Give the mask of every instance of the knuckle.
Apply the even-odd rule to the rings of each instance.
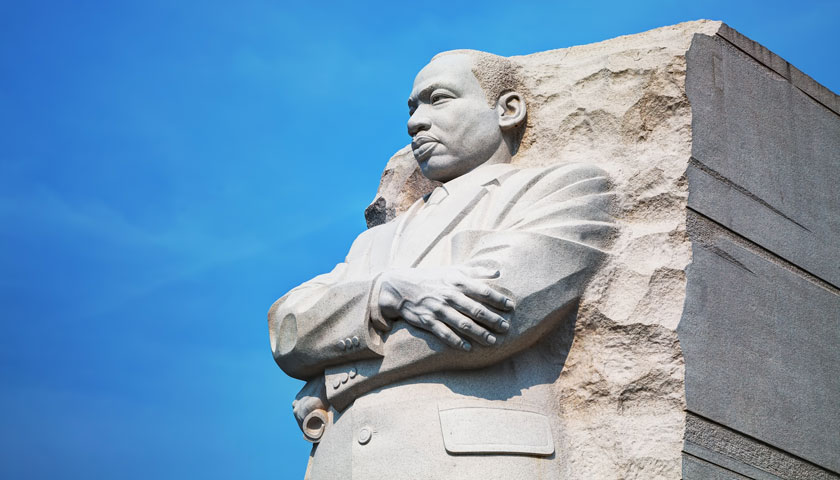
[[[422,306],[423,308],[424,316],[428,317],[430,316],[434,316],[436,312],[440,310],[440,303],[431,299],[428,299],[423,302]]]
[[[470,330],[470,326],[469,322],[465,321],[462,321],[459,325],[459,329],[464,331],[468,331]]]
[[[483,319],[484,317],[484,310],[483,308],[479,306],[475,306],[472,310],[471,312],[471,316],[476,319]]]

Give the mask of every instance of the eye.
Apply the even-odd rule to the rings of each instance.
[[[430,97],[430,103],[433,105],[438,105],[444,103],[454,97],[448,92],[439,90],[432,93]]]

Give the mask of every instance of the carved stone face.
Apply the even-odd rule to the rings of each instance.
[[[423,174],[430,179],[445,182],[462,175],[481,165],[507,149],[500,125],[497,110],[489,106],[484,92],[471,70],[472,61],[467,55],[445,55],[432,61],[417,74],[409,101],[410,118],[407,125],[409,134],[412,138],[412,150]]]

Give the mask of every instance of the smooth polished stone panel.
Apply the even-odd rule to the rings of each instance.
[[[840,412],[837,407],[840,393],[840,308],[840,295],[838,290],[699,215],[690,213],[688,230],[694,242],[693,262],[689,268],[686,305],[678,331],[686,362],[686,391],[687,409],[720,424],[835,472],[840,472]]]
[[[840,97],[768,49],[762,45],[748,38],[726,24],[722,24],[717,34],[746,54],[788,80],[791,84],[836,113],[840,114]]]
[[[686,91],[692,107],[692,158],[689,169],[689,206],[730,229],[836,286],[840,285],[840,257],[837,246],[837,235],[840,230],[840,189],[836,186],[840,175],[840,116],[825,105],[834,103],[835,95],[823,88],[814,90],[803,76],[797,81],[801,89],[777,71],[792,75],[792,70],[781,68],[788,63],[769,53],[760,55],[760,48],[752,53],[766,60],[768,65],[759,62],[721,36],[696,35],[687,56]],[[802,87],[823,99],[822,104],[805,92]]]
[[[751,478],[723,468],[713,463],[688,455],[684,455],[683,460],[683,467],[682,478],[685,480],[745,480]]]

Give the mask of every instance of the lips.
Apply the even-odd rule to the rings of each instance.
[[[412,141],[412,149],[416,159],[422,161],[428,158],[439,143],[435,138],[424,135],[415,137]]]

